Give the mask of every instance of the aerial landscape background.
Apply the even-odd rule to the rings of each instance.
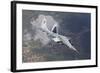
[[[59,12],[43,11],[27,10],[23,10],[22,13],[22,32],[22,40],[23,38],[22,45],[22,60],[24,63],[29,62],[42,62],[53,61],[76,60],[80,60],[91,59],[91,28],[90,29],[91,25],[91,17],[90,13],[83,13],[67,12]],[[39,25],[37,24],[42,20],[38,19],[38,18],[39,14],[40,16],[41,14],[46,16],[50,16],[55,20],[48,20],[49,24],[50,25],[51,25],[55,22],[57,22],[59,25],[59,34],[62,35],[67,36],[65,37],[70,37],[70,41],[78,51],[79,53],[74,52],[76,51],[71,50],[65,45],[59,44],[53,41],[50,41],[47,45],[46,42],[47,44],[48,37],[44,35],[43,36],[44,32],[39,31],[32,26],[31,22],[33,19],[36,22],[35,25]],[[35,35],[39,34],[37,35],[39,35],[41,39],[43,38],[42,42],[43,41],[45,42],[41,43],[41,41],[42,40],[34,41]],[[40,21],[36,21],[37,19]],[[42,45],[45,44],[46,44],[46,45]]]

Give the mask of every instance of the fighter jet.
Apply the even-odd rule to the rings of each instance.
[[[78,53],[79,53],[76,48],[72,45],[69,38],[65,36],[58,34],[58,23],[56,22],[54,23],[50,31],[49,28],[47,26],[47,21],[46,16],[43,16],[42,20],[41,25],[38,29],[40,29],[42,31],[47,33],[48,37],[52,38],[50,39],[57,43],[61,43],[67,46],[71,49]]]
[[[77,52],[78,53],[77,49],[71,44],[69,40],[70,40],[68,37],[58,34],[58,24],[56,23],[54,24],[51,31],[49,30],[46,23],[47,21],[45,17],[45,15],[43,21],[42,19],[41,30],[47,33],[50,38],[51,36],[53,41],[59,43],[57,42],[61,42],[67,46],[71,49]]]

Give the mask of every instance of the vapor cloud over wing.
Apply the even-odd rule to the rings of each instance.
[[[50,42],[50,38],[48,37],[47,33],[40,30],[39,27],[40,29],[43,21],[44,16],[46,19],[46,23],[49,30],[51,30],[54,24],[57,23],[52,16],[47,15],[47,16],[40,14],[37,19],[32,18],[31,22],[32,26],[32,29],[35,30],[35,34],[33,35],[35,35],[33,39],[36,41],[38,40],[39,41],[43,44],[41,45],[45,45],[49,43]]]

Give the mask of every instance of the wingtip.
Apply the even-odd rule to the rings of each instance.
[[[79,55],[80,54],[79,51],[75,50],[75,53],[76,51]]]

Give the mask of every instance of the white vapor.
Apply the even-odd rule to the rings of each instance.
[[[42,45],[46,45],[50,42],[50,38],[48,37],[47,33],[42,31],[43,30],[39,30],[39,27],[40,29],[43,21],[44,16],[46,19],[47,26],[49,30],[52,30],[53,25],[56,23],[57,23],[52,16],[46,15],[44,15],[40,14],[37,19],[32,18],[31,22],[32,26],[32,29],[35,30],[34,39],[33,37],[34,41],[40,41]]]

